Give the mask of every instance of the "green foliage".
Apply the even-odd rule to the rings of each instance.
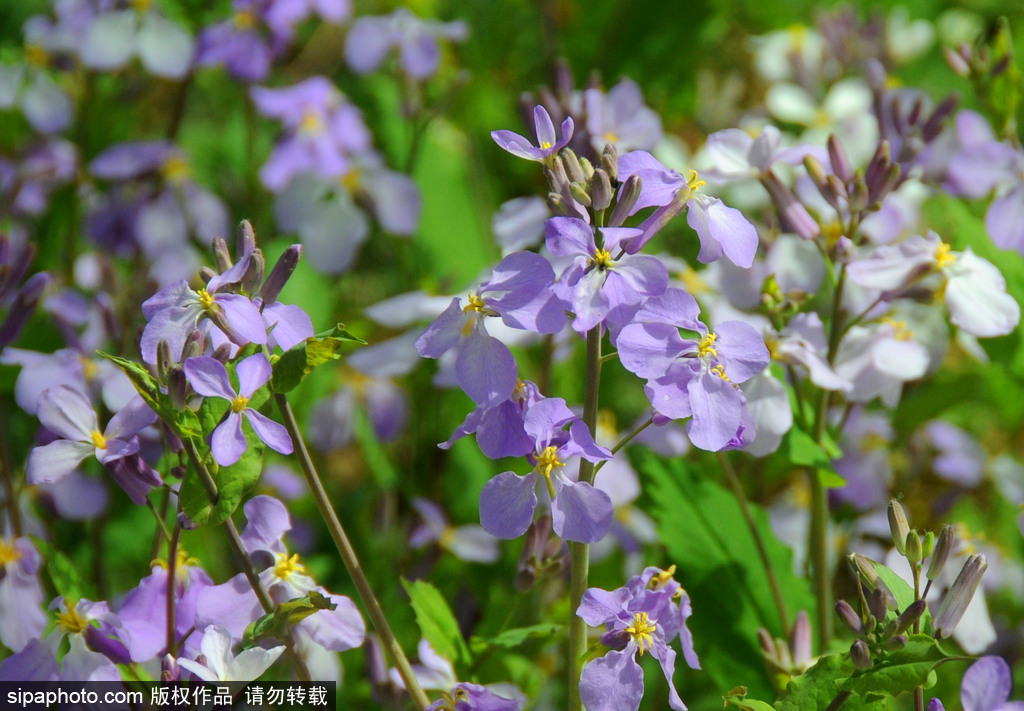
[[[781,636],[781,625],[766,574],[737,502],[730,492],[700,476],[694,468],[679,460],[667,464],[650,457],[639,466],[645,483],[650,485],[654,516],[671,560],[680,569],[676,576],[691,597],[694,611],[689,623],[703,667],[721,689],[730,689],[738,683],[748,686],[755,697],[768,697],[773,692],[757,640],[757,628],[764,627],[775,636]],[[793,619],[798,609],[813,611],[815,604],[807,582],[793,574],[792,551],[776,539],[770,528],[765,512],[752,504],[751,512],[779,582],[789,618]]]
[[[776,711],[825,711],[837,696],[843,692],[839,686],[839,682],[848,678],[855,672],[849,653],[825,655],[803,674],[792,678],[785,691],[777,700],[775,704]],[[864,696],[850,696],[841,707],[845,711],[875,711],[886,708],[886,700],[881,695],[868,694]]]
[[[29,536],[45,562],[45,568],[52,582],[56,593],[68,599],[95,598],[93,586],[84,579],[73,561],[62,552],[53,547],[50,543],[36,536]]]
[[[551,623],[543,623],[526,627],[505,630],[496,636],[487,638],[472,637],[469,643],[470,649],[476,654],[492,648],[517,649],[529,639],[545,639],[564,634],[567,628],[563,625]]]
[[[429,582],[419,580],[411,582],[403,579],[402,584],[408,594],[416,616],[416,620],[423,636],[439,654],[457,664],[468,664],[470,660],[470,651],[463,637],[453,613],[438,589]]]
[[[950,658],[941,648],[936,640],[925,634],[910,635],[906,647],[875,659],[875,664],[868,670],[853,673],[849,677],[836,679],[840,688],[866,698],[876,694],[883,694],[895,697],[902,693],[910,692],[917,686],[931,687],[934,683],[933,669]]]
[[[174,408],[168,397],[161,389],[159,384],[146,367],[140,363],[103,352],[97,352],[101,356],[106,358],[118,366],[129,379],[148,406],[165,422],[172,426],[181,438],[201,435],[202,430],[195,413],[188,409],[180,410]]]
[[[308,338],[302,343],[293,347],[274,362],[271,382],[274,392],[285,393],[298,386],[302,379],[318,366],[332,360],[338,360],[341,356],[341,350],[346,343],[366,343],[345,330],[342,324],[338,324],[332,329]]]
[[[840,458],[842,454],[841,450],[831,437],[825,434],[823,443],[819,444],[811,435],[798,426],[793,426],[785,436],[781,450],[786,453],[792,464],[799,466],[806,466],[815,468],[823,484],[827,487],[840,487],[846,484],[845,480],[833,469],[832,460]]]
[[[249,648],[257,645],[262,640],[286,640],[291,630],[304,619],[321,610],[335,610],[337,605],[318,591],[313,590],[303,597],[294,599],[278,605],[273,612],[265,615],[249,625],[243,634],[243,648]]]

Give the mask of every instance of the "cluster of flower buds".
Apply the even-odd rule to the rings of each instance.
[[[834,134],[829,136],[827,146],[832,172],[828,173],[820,161],[810,154],[804,156],[804,166],[823,199],[836,210],[851,215],[877,211],[881,206],[881,201],[901,183],[901,166],[891,160],[890,147],[887,141],[881,141],[865,169],[854,169],[846,152],[838,138]]]
[[[18,247],[6,234],[0,234],[0,349],[14,341],[24,327],[47,287],[52,281],[51,277],[45,272],[36,273],[22,284],[21,280],[27,272],[34,259],[36,251],[35,246],[31,244]]]
[[[533,521],[525,535],[525,540],[514,583],[516,590],[523,592],[529,591],[539,581],[559,575],[567,568],[567,548],[562,539],[553,534],[551,516],[546,514]]]
[[[902,611],[895,609],[895,597],[879,576],[872,561],[854,553],[849,559],[859,582],[860,611],[856,611],[847,601],[841,600],[835,604],[835,609],[843,624],[857,636],[850,648],[851,658],[856,668],[863,670],[871,668],[877,659],[883,658],[885,654],[903,648],[908,641],[907,632],[916,627],[928,604],[922,599],[917,599]]]
[[[767,629],[761,627],[758,631],[758,639],[765,662],[771,676],[779,689],[785,689],[790,678],[801,674],[813,665],[816,659],[812,654],[812,633],[807,611],[801,610],[798,614],[791,630],[788,641],[781,638],[773,638]]]
[[[1007,45],[1010,41],[1008,24],[1004,18],[1000,20],[992,40],[988,43],[980,43],[976,46],[963,42],[956,48],[947,47],[943,49],[944,56],[951,69],[961,76],[985,83],[1004,75],[1012,65],[1012,54]]]
[[[587,209],[599,214],[611,208],[604,226],[619,227],[633,211],[641,190],[640,176],[631,175],[621,184],[618,179],[618,156],[614,145],[608,144],[603,151],[599,165],[595,167],[586,157],[579,156],[571,149],[564,149],[557,155],[552,157],[545,167],[545,174],[549,186],[548,205],[555,215],[588,219]]]

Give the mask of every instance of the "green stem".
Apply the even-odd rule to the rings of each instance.
[[[628,443],[645,429],[653,424],[653,414],[649,418],[632,431],[620,439],[618,443],[614,446],[610,450],[613,455],[619,451]],[[605,460],[597,464],[594,468],[594,477],[598,473],[607,462],[612,460]]]
[[[178,545],[180,541],[181,526],[176,524],[169,539],[167,563],[166,602],[166,649],[168,654],[177,656],[177,646],[175,618],[176,602],[175,588]]]
[[[569,711],[582,711],[582,703],[579,693],[579,682],[582,670],[582,659],[587,647],[587,625],[576,613],[583,595],[588,586],[589,566],[589,544],[570,542],[571,563],[570,576],[570,611],[569,634],[568,685]],[[601,360],[601,326],[599,325],[587,332],[584,404],[583,420],[592,433],[596,431],[599,395]],[[578,481],[592,484],[596,473],[594,464],[581,457]]]
[[[233,554],[265,613],[272,614],[276,607],[262,583],[241,540],[240,535],[232,519],[229,517],[223,522],[222,527],[226,534]],[[215,503],[220,498],[217,485],[198,452],[194,443],[188,438],[182,440],[185,450],[211,502]],[[300,681],[312,681],[311,675],[302,658],[296,650],[290,634],[287,635],[286,646]]]
[[[329,500],[303,439],[292,410],[285,395],[277,392],[274,397],[282,418],[295,446],[295,451],[309,487],[313,495],[320,513],[331,535],[375,629],[418,709],[423,711],[430,705],[430,701],[416,679],[409,662],[391,628],[363,570],[356,554]]]
[[[718,451],[718,457],[729,484],[736,498],[747,526],[752,536],[767,577],[773,596],[782,627],[782,637],[787,640],[790,635],[790,629],[786,607],[782,597],[780,586],[763,540],[751,515],[743,488],[730,462],[724,452]]]

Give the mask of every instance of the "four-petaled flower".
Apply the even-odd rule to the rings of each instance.
[[[237,366],[239,388],[237,393],[232,386],[225,367],[220,361],[208,356],[189,357],[184,366],[186,375],[194,390],[203,396],[224,398],[232,404],[225,418],[215,429],[211,437],[211,450],[215,461],[222,466],[230,466],[239,460],[248,447],[241,426],[243,414],[261,440],[269,447],[283,454],[289,454],[294,450],[291,438],[283,426],[269,419],[247,405],[253,394],[267,382],[271,375],[271,366],[266,356],[258,353],[239,362]]]
[[[537,105],[534,110],[534,122],[538,145],[534,146],[527,138],[508,130],[500,130],[492,131],[491,137],[500,147],[518,157],[532,161],[545,162],[565,146],[572,137],[574,126],[572,118],[568,117],[562,122],[561,129],[562,136],[561,140],[556,140],[555,128],[550,116],[543,106]]]

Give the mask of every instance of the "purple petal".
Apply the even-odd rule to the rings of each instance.
[[[284,304],[277,301],[263,305],[262,314],[268,335],[268,344],[279,347],[286,351],[302,342],[306,339],[315,335],[311,319],[307,313],[299,306]]]
[[[228,323],[234,331],[232,340],[239,345],[245,345],[249,343],[266,344],[267,340],[266,328],[262,317],[256,305],[246,296],[239,294],[217,294],[214,298],[214,302],[221,308]]]
[[[219,397],[232,401],[238,396],[230,382],[225,366],[219,361],[209,356],[196,356],[186,360],[184,368],[187,379],[197,393],[201,395]]]
[[[365,638],[366,629],[365,624],[354,602],[347,597],[330,593],[320,587],[320,592],[331,599],[337,606],[335,610],[321,610],[299,622],[299,627],[309,633],[311,638],[321,646],[331,651],[338,652],[345,651],[361,646]]]
[[[227,417],[214,431],[211,437],[211,450],[217,463],[222,466],[229,466],[235,464],[247,449],[247,443],[241,428],[242,417],[240,413],[231,412]]]
[[[965,673],[962,681],[961,698],[964,711],[991,711],[998,708],[1008,700],[1012,683],[1010,669],[1006,661],[997,656],[986,656],[974,663]]]
[[[635,649],[632,645],[621,651],[611,651],[602,657],[588,663],[583,669],[580,680],[580,696],[587,711],[637,711],[644,692],[643,671],[634,659]]]
[[[256,550],[267,550],[275,553],[284,551],[282,540],[284,534],[292,528],[289,512],[281,501],[271,496],[261,495],[248,500],[244,506],[247,524],[241,535],[241,539],[246,550],[251,553]]]
[[[499,558],[500,554],[496,539],[479,526],[473,525],[465,525],[454,528],[447,546],[451,553],[464,561],[487,563],[495,562]]]
[[[69,474],[80,464],[82,460],[94,454],[96,448],[91,444],[69,440],[57,440],[41,447],[36,447],[31,450],[26,467],[26,480],[29,485],[58,482]]]
[[[252,408],[247,408],[243,412],[257,435],[264,443],[272,449],[282,454],[291,454],[293,450],[293,444],[290,436],[284,426],[271,420]]]
[[[524,417],[524,431],[533,439],[538,452],[549,444],[555,433],[559,432],[565,425],[577,417],[567,405],[563,398],[544,398],[530,406]]]
[[[528,160],[541,162],[545,156],[544,152],[533,146],[529,140],[520,135],[508,130],[496,130],[491,132],[491,137],[500,148],[516,156]]]
[[[608,494],[584,482],[577,483],[564,479],[560,490],[552,503],[552,522],[555,532],[564,539],[584,543],[594,543],[600,540],[607,534],[613,515],[613,507]]]
[[[1018,185],[1001,197],[993,201],[986,212],[985,222],[986,228],[996,245],[1005,249],[1011,249],[1024,253],[1024,184]]]
[[[210,624],[217,624],[229,629],[234,640],[241,640],[246,627],[265,613],[244,574],[240,573],[223,584],[204,588],[199,594],[196,604],[196,614],[195,623],[198,630]]]
[[[555,256],[575,256],[580,255],[593,256],[596,251],[593,229],[581,219],[572,217],[551,217],[545,224],[545,239],[548,250]]]
[[[590,588],[585,591],[577,610],[576,614],[593,627],[598,627],[606,624],[616,619],[632,595],[628,588],[623,587],[611,591],[607,591],[600,588]]]
[[[111,418],[104,432],[104,438],[111,439],[128,440],[143,429],[154,423],[157,417],[140,396],[136,395],[115,415]]]
[[[258,353],[246,358],[237,364],[237,374],[239,381],[239,394],[244,397],[249,398],[270,379],[272,371],[268,358],[262,353]]]
[[[747,324],[739,321],[726,321],[716,327],[715,332],[718,337],[715,344],[719,359],[725,367],[725,372],[733,382],[743,382],[761,372],[770,363],[770,357],[763,338],[757,331]]]
[[[493,536],[504,539],[514,539],[524,534],[533,520],[533,513],[538,501],[535,491],[537,474],[534,473],[521,477],[512,472],[503,472],[490,480],[482,490],[480,498],[480,522],[484,529]]]
[[[670,647],[660,640],[656,640],[652,646],[651,652],[658,660],[669,686],[669,706],[676,711],[686,711],[687,708],[680,698],[673,681],[676,654],[675,650]]]
[[[508,347],[495,338],[479,332],[475,331],[464,339],[458,353],[454,367],[458,384],[475,403],[486,406],[493,406],[509,398],[516,386],[517,378],[517,368],[515,359]]]
[[[582,334],[599,324],[605,318],[612,307],[627,302],[623,300],[612,302],[612,298],[621,299],[625,291],[622,287],[622,282],[617,280],[613,283],[618,285],[618,289],[604,289],[608,276],[613,272],[595,268],[587,271],[572,289],[572,307],[576,317],[572,325],[573,329]]]
[[[693,417],[688,426],[688,434],[692,443],[696,446],[707,451],[718,451],[725,447],[735,436],[741,424],[743,409],[742,401],[732,384],[712,373],[704,373],[689,382],[687,386]]]
[[[465,319],[459,300],[456,296],[443,312],[430,324],[422,335],[416,340],[416,348],[420,355],[427,358],[438,358],[446,352],[456,346],[462,336],[462,329]]]
[[[79,390],[66,385],[46,389],[39,398],[37,412],[41,423],[51,432],[65,439],[90,442],[92,432],[98,429],[97,417],[93,405]]]
[[[616,278],[621,279],[625,286],[621,299],[608,299],[614,303],[636,303],[642,300],[642,296],[658,296],[666,290],[668,283],[668,275],[667,270],[663,263],[656,257],[645,255],[624,255],[615,265],[609,276],[609,282],[614,282]],[[617,288],[613,283],[609,283],[605,288]]]
[[[477,443],[482,453],[489,458],[496,459],[512,456],[524,456],[534,451],[534,439],[526,433],[521,409],[515,402],[508,400],[483,412],[476,427],[476,435]]]
[[[675,288],[668,288],[660,295],[647,300],[637,313],[635,318],[636,322],[646,322],[650,321],[668,324],[694,331],[699,330],[697,326],[700,309],[695,298],[685,291]]]

